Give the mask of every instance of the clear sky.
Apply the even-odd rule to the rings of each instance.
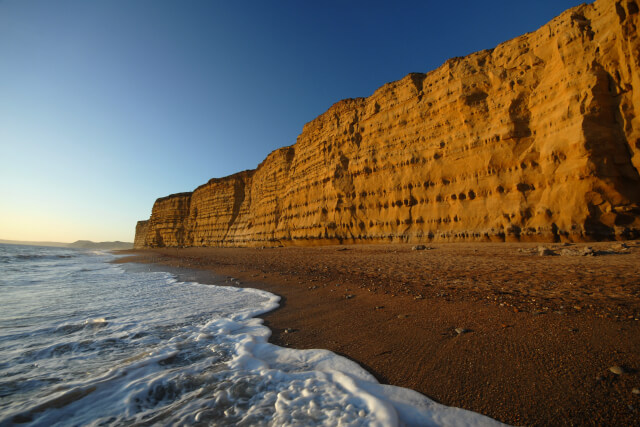
[[[173,193],[192,190],[209,179],[256,167],[273,149],[294,143],[304,124],[342,98],[368,96],[386,82],[398,80],[410,72],[427,72],[440,66],[446,59],[485,49],[541,26],[566,9],[582,3],[574,0],[396,1],[343,1],[263,0],[247,1],[81,0],[0,0],[0,239],[70,241],[81,239],[133,241],[136,220],[148,219],[154,199]]]

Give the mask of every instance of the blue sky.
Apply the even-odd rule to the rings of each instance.
[[[135,221],[148,218],[154,199],[176,192],[190,191],[209,179],[256,167],[271,150],[294,143],[305,124],[342,98],[367,96],[386,82],[398,80],[410,72],[427,72],[440,66],[446,59],[484,49],[538,28],[566,9],[582,2],[565,0],[457,2],[425,1],[220,1],[106,0],[100,1],[0,0],[0,239],[70,241],[81,239],[133,241]]]

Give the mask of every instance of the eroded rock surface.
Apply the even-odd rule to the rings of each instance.
[[[305,126],[295,145],[272,152],[256,169],[211,181],[192,192],[157,199],[150,219],[137,224],[135,246],[256,246],[271,245],[448,240],[589,240],[639,236],[640,226],[640,92],[640,14],[637,0],[599,0],[568,10],[537,31],[463,58],[454,58],[428,74],[411,74],[398,81],[386,84],[369,97],[342,100]]]

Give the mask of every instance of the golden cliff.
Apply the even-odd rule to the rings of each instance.
[[[435,240],[582,240],[637,237],[640,233],[640,45],[638,34],[640,14],[637,0],[599,0],[568,10],[543,27],[492,49],[453,59],[428,74],[411,74],[399,81],[386,84],[368,98],[342,100],[304,127],[295,145],[272,152],[256,169],[211,181],[193,191],[157,199],[149,220],[138,222],[134,247],[177,246],[246,246],[375,242],[417,242]]]

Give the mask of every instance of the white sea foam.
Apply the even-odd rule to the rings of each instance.
[[[115,425],[132,423],[242,425],[352,425],[356,426],[435,425],[500,425],[495,421],[475,413],[438,404],[411,390],[379,384],[373,376],[354,362],[326,350],[298,350],[282,348],[269,343],[270,331],[257,316],[278,307],[279,297],[260,290],[205,285],[179,281],[168,273],[135,273],[104,263],[111,255],[86,254],[65,260],[67,269],[31,266],[37,274],[30,279],[13,277],[15,286],[8,287],[7,299],[16,302],[15,314],[0,314],[0,322],[10,318],[9,327],[0,331],[0,425],[26,421],[36,425]],[[25,293],[47,296],[40,306],[23,298]],[[44,315],[40,312],[61,294],[66,298]]]

